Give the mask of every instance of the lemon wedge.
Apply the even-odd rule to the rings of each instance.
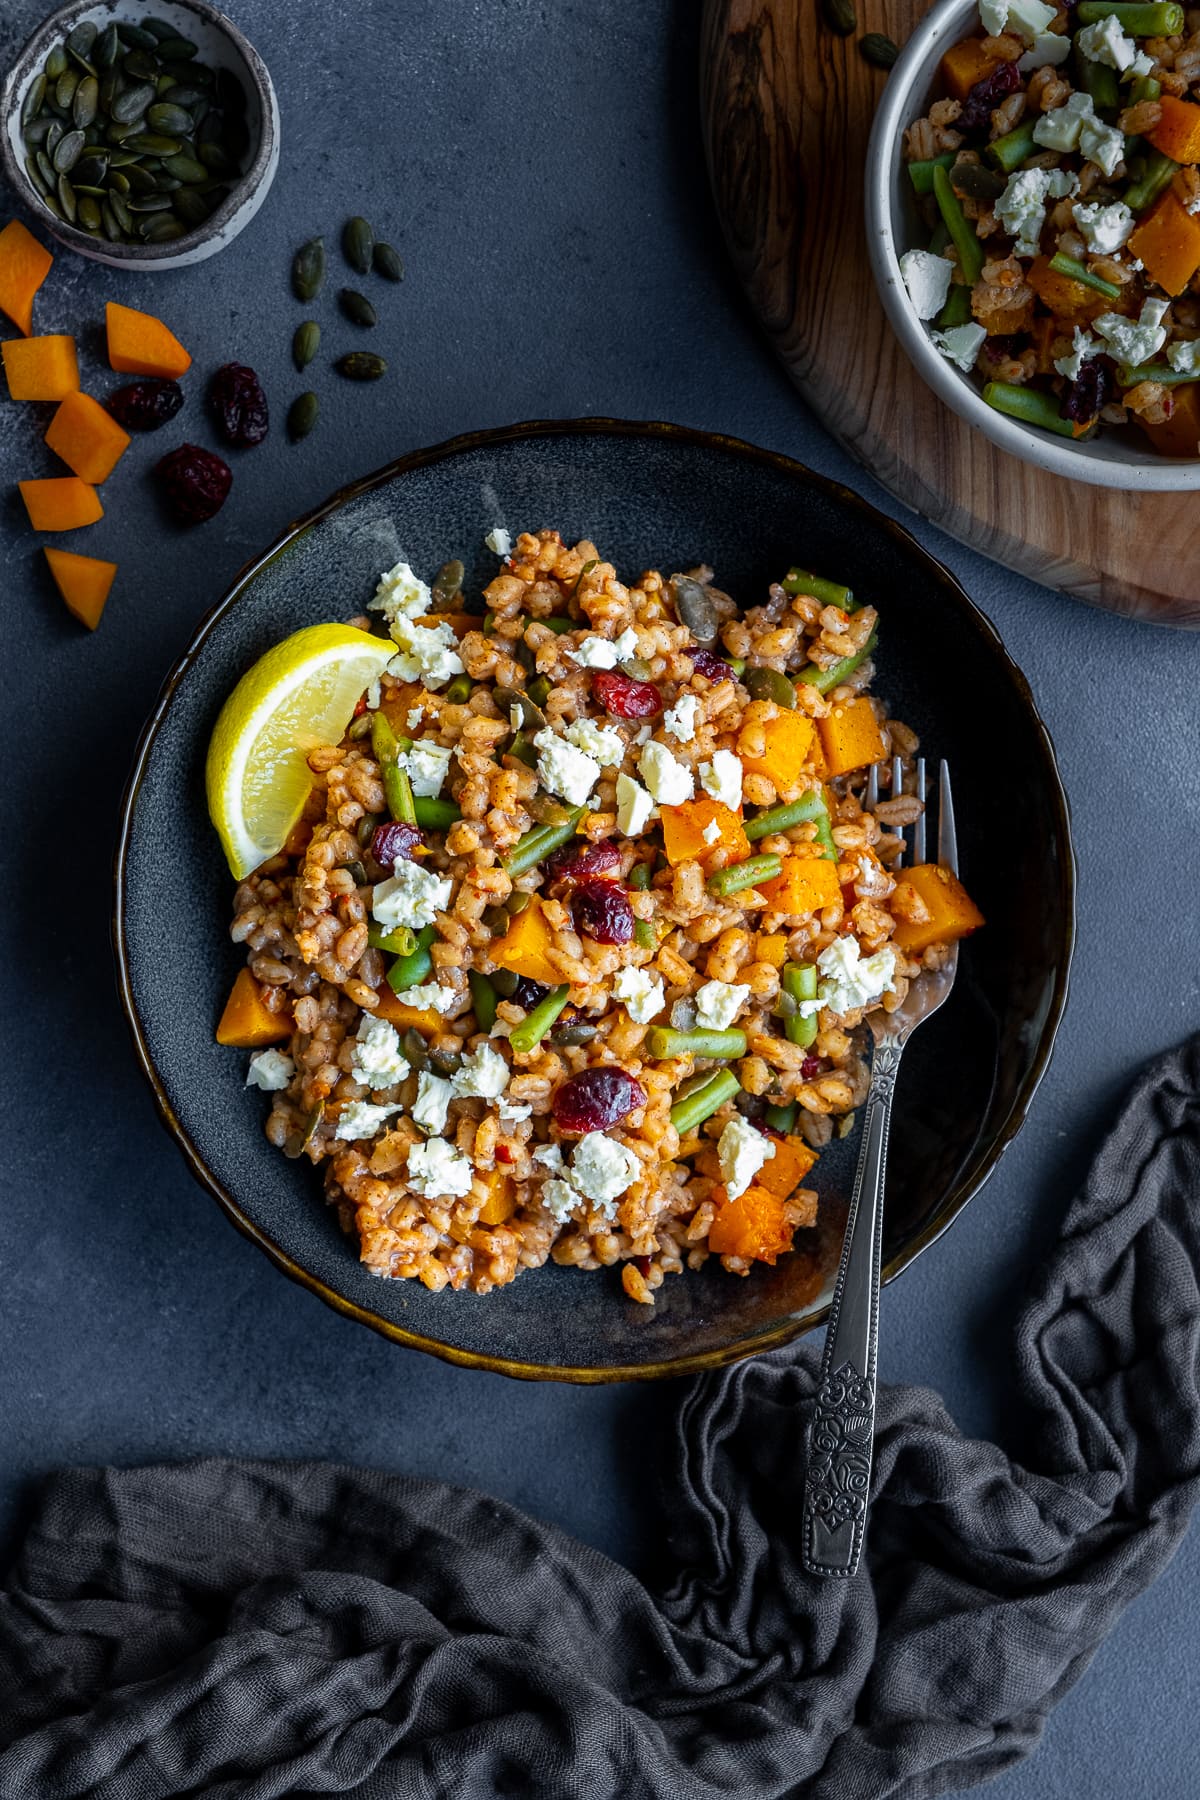
[[[349,626],[328,624],[300,629],[270,650],[245,673],[224,704],[213,731],[206,762],[206,789],[210,816],[219,835],[233,876],[240,880],[280,850],[301,813],[313,783],[306,756],[315,746],[340,742],[363,690],[379,677],[395,652],[395,645]]]

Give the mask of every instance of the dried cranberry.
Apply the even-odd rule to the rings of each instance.
[[[390,822],[378,826],[373,834],[371,848],[375,858],[383,867],[392,868],[397,860],[412,860],[414,850],[422,841],[422,834],[417,827],[401,822]]]
[[[177,382],[163,379],[147,378],[126,385],[108,396],[105,404],[108,411],[127,431],[152,431],[169,422],[183,406],[184,394]]]
[[[801,1075],[804,1080],[811,1080],[820,1072],[824,1065],[822,1057],[811,1055],[803,1060],[801,1067]]]
[[[991,114],[1003,99],[1021,87],[1021,75],[1015,62],[1003,62],[989,75],[973,86],[955,124],[962,131],[974,131],[989,126]]]
[[[525,1011],[531,1010],[547,994],[551,991],[549,987],[530,978],[522,976],[518,981],[511,999]]]
[[[709,680],[715,682],[734,678],[734,673],[731,664],[712,651],[701,647],[689,646],[683,652],[692,662],[695,670]]]
[[[628,943],[632,938],[634,930],[634,917],[631,905],[624,888],[618,882],[602,880],[587,880],[577,886],[571,898],[576,928],[584,935],[599,943],[617,945]]]
[[[213,452],[193,444],[184,444],[161,459],[156,467],[164,485],[167,499],[179,519],[184,523],[197,524],[211,519],[223,505],[232,485],[232,473],[227,464]]]
[[[610,716],[622,719],[645,719],[656,715],[662,710],[663,701],[658,689],[651,684],[633,679],[619,671],[594,671],[592,678],[592,690],[595,698]]]
[[[253,370],[246,366],[230,363],[218,369],[212,381],[209,397],[212,410],[227,441],[238,447],[251,447],[261,443],[268,433],[269,419],[267,400],[259,379]]]
[[[501,1143],[497,1145],[495,1153],[497,1162],[505,1164],[511,1164],[516,1160],[513,1151],[506,1145]]]
[[[614,875],[621,863],[621,853],[616,844],[610,841],[604,841],[588,846],[581,851],[572,845],[565,846],[548,859],[545,872],[548,880],[574,883]]]
[[[1017,354],[1020,343],[1019,337],[999,335],[985,339],[983,350],[987,359],[995,365],[1008,360]]]
[[[646,1094],[640,1084],[623,1069],[613,1066],[598,1066],[585,1069],[565,1080],[557,1089],[552,1100],[553,1117],[560,1130],[575,1135],[608,1130],[636,1109],[646,1105]]]
[[[644,1279],[648,1278],[652,1266],[651,1259],[648,1255],[642,1255],[632,1259],[635,1266]]]
[[[1060,416],[1074,424],[1084,426],[1093,422],[1110,397],[1114,386],[1111,367],[1104,357],[1093,357],[1083,361],[1078,375],[1065,392],[1060,403]]]

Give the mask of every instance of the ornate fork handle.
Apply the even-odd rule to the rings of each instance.
[[[862,1141],[823,1356],[820,1382],[810,1431],[803,1520],[803,1562],[811,1574],[846,1577],[856,1573],[863,1546],[873,1451],[884,1185],[892,1102],[904,1039],[877,1044],[866,1102]]]

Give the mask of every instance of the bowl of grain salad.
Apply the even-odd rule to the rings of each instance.
[[[505,1372],[598,1380],[700,1368],[787,1340],[827,1307],[869,1070],[865,1019],[967,938],[945,1037],[922,1054],[896,1137],[889,1275],[943,1230],[1023,1118],[1062,1007],[1070,945],[1070,844],[1048,740],[997,640],[954,584],[893,524],[784,459],[680,430],[593,423],[494,432],[403,461],[332,502],[253,567],[207,622],[150,725],[128,799],[118,866],[117,951],[136,1044],[169,1124],[204,1183],[279,1263],[340,1307],[401,1341]],[[966,828],[960,884],[932,865],[896,871],[901,829],[921,810],[913,788],[930,682],[908,636],[918,619],[925,644],[1007,716],[1039,825],[1000,881],[986,834]],[[211,826],[176,859],[191,871],[191,920],[213,903],[168,997],[140,921],[164,897],[155,846],[204,766]],[[963,743],[976,709],[963,695],[941,718],[965,817],[987,759]],[[205,995],[206,1030],[180,1029],[179,982]],[[272,814],[254,758],[289,792]],[[870,766],[885,773],[879,804],[863,806]],[[271,738],[274,716],[287,721],[287,754]]]
[[[867,231],[880,296],[907,353],[939,396],[999,446],[1047,470],[1098,485],[1137,489],[1187,489],[1200,483],[1200,17],[1170,0],[1079,0],[1068,8],[1040,0],[939,0],[918,26],[889,77],[874,124],[867,163]]]

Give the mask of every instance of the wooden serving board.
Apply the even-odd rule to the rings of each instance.
[[[995,447],[938,401],[917,375],[887,323],[868,264],[863,217],[864,162],[872,115],[886,75],[865,62],[856,46],[863,31],[880,31],[902,45],[924,8],[915,0],[857,0],[858,33],[842,39],[824,25],[818,0],[705,0],[701,41],[702,119],[715,202],[731,255],[755,310],[795,384],[830,431],[898,498],[973,548],[1014,569],[1094,604],[1140,618],[1200,629],[1200,493],[1138,495],[1085,486],[1033,469]]]

